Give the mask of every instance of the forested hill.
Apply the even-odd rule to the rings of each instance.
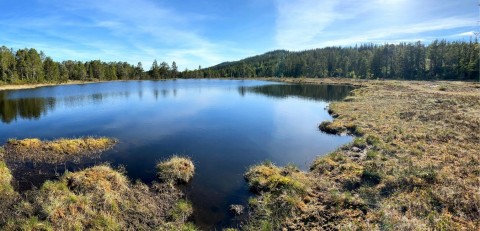
[[[451,42],[436,40],[427,45],[420,42],[412,43],[388,44],[383,45],[365,44],[353,47],[331,47],[295,52],[279,50],[233,62],[227,62],[203,69],[183,72],[183,76],[190,77],[315,77],[379,78],[392,79],[423,80],[471,80],[478,79],[479,51],[479,45],[477,41],[457,41]]]

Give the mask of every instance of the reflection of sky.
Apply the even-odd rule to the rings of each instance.
[[[234,203],[244,203],[249,195],[242,175],[249,166],[268,159],[280,165],[293,162],[305,170],[316,155],[326,154],[352,138],[327,135],[318,131],[318,123],[331,117],[323,110],[328,105],[324,102],[303,99],[299,97],[275,98],[259,93],[238,90],[240,86],[272,85],[271,82],[249,81],[201,80],[177,80],[175,81],[133,81],[51,87],[9,92],[9,98],[55,98],[55,106],[47,113],[37,120],[19,119],[9,124],[0,124],[0,139],[34,137],[45,139],[91,135],[117,137],[121,143],[112,151],[102,157],[113,165],[124,164],[130,178],[148,181],[155,179],[155,163],[174,154],[185,154],[192,157],[196,165],[196,174],[190,186],[189,198],[195,203],[198,211],[195,218],[197,223],[210,223],[224,220],[228,213],[228,205]]]
[[[273,136],[268,144],[268,148],[272,154],[270,158],[278,161],[278,164],[283,165],[290,163],[295,163],[300,167],[307,170],[315,156],[333,151],[341,145],[351,140],[351,137],[343,137],[328,135],[318,132],[318,124],[322,121],[329,120],[330,116],[325,111],[325,107],[329,104],[322,102],[317,102],[309,100],[302,100],[296,97],[292,97],[282,101],[273,103],[274,107],[273,119],[275,132],[272,132]],[[296,153],[293,155],[279,155],[279,153]],[[320,149],[323,153],[319,153]]]

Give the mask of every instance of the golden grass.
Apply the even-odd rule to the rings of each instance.
[[[13,187],[11,186],[12,176],[9,170],[4,162],[0,160],[0,196],[4,196],[9,195],[14,193]]]
[[[304,174],[299,171],[296,167],[290,165],[283,168],[278,167],[269,162],[265,162],[265,163],[258,165],[253,166],[245,173],[245,177],[249,184],[250,188],[254,191],[258,192],[280,190],[291,190],[301,194],[306,194],[308,187],[308,181]]]
[[[6,221],[8,216],[12,211],[11,206],[15,201],[16,200],[18,195],[14,190],[11,184],[12,182],[12,175],[6,164],[0,158],[0,230],[1,228],[1,223]]]
[[[185,157],[174,156],[169,159],[158,163],[157,166],[157,173],[159,178],[164,181],[172,183],[175,182],[181,182],[185,183],[190,181],[194,174],[195,168],[193,162],[189,158]]]
[[[10,214],[8,221],[3,224],[3,229],[10,230],[26,229],[31,230],[170,230],[175,227],[185,230],[195,230],[194,226],[186,223],[187,218],[192,214],[192,207],[189,201],[181,200],[180,191],[168,185],[163,185],[155,183],[150,187],[140,182],[133,184],[126,178],[124,174],[105,165],[92,167],[78,172],[67,172],[57,181],[46,181],[38,191],[33,191],[26,195],[26,200],[20,202],[12,207],[16,210]]]
[[[29,89],[42,87],[49,86],[67,85],[82,84],[86,84],[102,82],[103,81],[87,81],[71,80],[66,81],[68,82],[58,83],[51,83],[31,84],[0,84],[0,91],[5,90],[10,90]]]
[[[269,162],[266,162],[261,164],[250,167],[244,176],[248,182],[251,190],[259,194],[259,198],[252,198],[249,202],[249,206],[253,212],[249,220],[243,229],[248,230],[277,230],[281,228],[284,223],[307,209],[307,203],[311,200],[312,190],[310,182],[306,174],[302,172],[292,165],[287,165],[286,167],[280,168]]]
[[[93,138],[95,137],[83,137],[85,138],[67,139],[64,138],[51,141],[42,141],[36,138],[29,138],[21,140],[11,139],[4,145],[5,153],[5,158],[9,160],[18,161],[47,162],[45,163],[59,163],[71,160],[77,160],[82,157],[95,155],[100,153],[113,147],[118,141],[114,139],[103,137]]]
[[[317,158],[312,165],[310,172],[302,173],[310,180],[313,198],[305,204],[305,208],[289,215],[281,222],[280,227],[293,230],[327,230],[332,229],[355,230],[476,230],[480,225],[480,148],[480,83],[450,82],[365,81],[355,81],[341,78],[338,83],[360,86],[344,101],[332,103],[329,110],[336,118],[330,123],[325,123],[321,126],[322,130],[333,132],[348,132],[360,136],[351,143],[324,157]],[[253,214],[265,214],[261,209],[273,204],[270,193],[264,193],[254,201]],[[272,218],[260,218],[249,222],[258,230],[263,226],[272,227]],[[307,83],[317,84],[321,82],[334,83],[338,79],[307,79]]]

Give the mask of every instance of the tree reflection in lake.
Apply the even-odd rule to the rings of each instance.
[[[241,96],[245,95],[245,92],[249,92],[261,94],[268,96],[279,98],[287,98],[293,96],[305,99],[320,100],[329,102],[331,101],[340,100],[344,98],[350,93],[353,88],[352,86],[342,85],[289,85],[274,84],[270,85],[264,85],[260,86],[248,87],[241,86],[238,90]]]
[[[8,99],[8,91],[0,91],[0,118],[3,123],[10,123],[15,120],[19,117],[23,119],[39,119],[42,115],[47,113],[55,108],[55,98],[28,98]]]

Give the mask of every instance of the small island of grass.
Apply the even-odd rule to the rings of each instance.
[[[59,163],[71,160],[77,160],[83,157],[90,157],[112,148],[118,141],[115,139],[104,137],[81,137],[83,138],[65,139],[65,138],[49,141],[45,141],[35,138],[30,138],[19,140],[10,138],[4,146],[4,153],[5,159],[10,160],[24,162],[26,161],[48,163]]]
[[[173,156],[168,160],[157,163],[157,168],[158,176],[162,181],[171,183],[174,182],[188,183],[193,176],[195,168],[193,163],[188,157]]]

